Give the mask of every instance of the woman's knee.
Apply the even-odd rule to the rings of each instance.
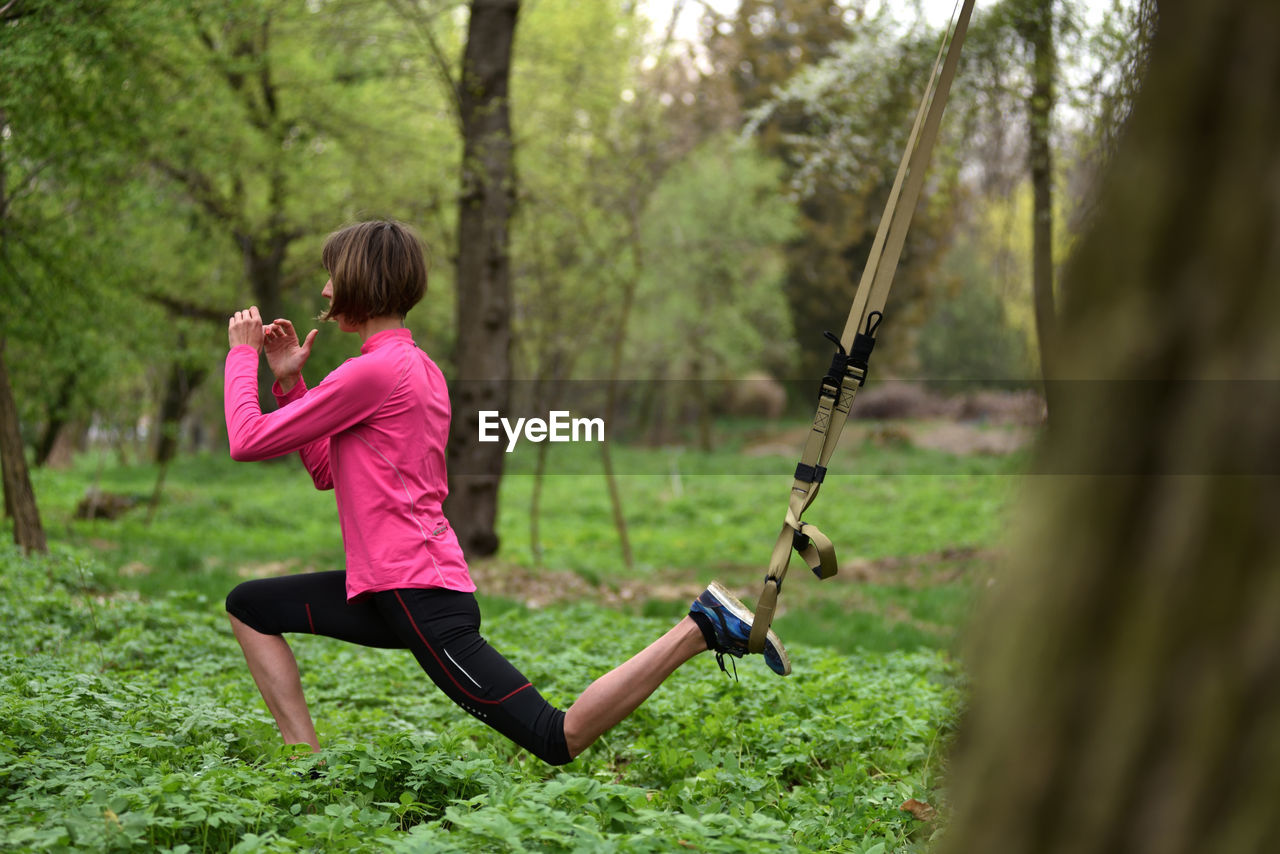
[[[566,765],[573,761],[581,750],[575,752],[568,746],[563,738],[551,737],[534,744],[523,745],[537,758],[548,765],[558,767]]]
[[[570,734],[566,729],[567,715],[558,709],[554,710],[553,723],[536,752],[539,759],[552,766],[561,766],[569,764],[587,745],[570,745]]]
[[[254,581],[246,581],[236,586],[226,597],[225,606],[227,613],[232,617],[258,632],[268,634],[279,633],[266,630],[264,626],[263,615],[260,607],[261,599],[256,593]]]
[[[562,754],[550,754],[539,756],[540,759],[547,764],[557,767],[564,766],[573,761],[574,757],[566,753]]]
[[[246,608],[251,602],[251,593],[246,588],[247,582],[238,585],[229,592],[225,601],[225,606],[228,613],[236,616]]]

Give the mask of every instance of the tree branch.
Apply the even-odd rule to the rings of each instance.
[[[163,307],[175,316],[220,323],[225,323],[235,312],[234,308],[230,310],[210,308],[157,292],[152,291],[144,294],[146,300]]]
[[[427,45],[429,57],[435,67],[446,90],[446,94],[453,108],[453,113],[461,127],[462,116],[460,84],[454,75],[450,64],[433,31],[429,17],[421,14],[414,0],[388,0],[389,5],[414,26]]]
[[[0,20],[7,21],[13,21],[32,13],[20,7],[16,8],[19,0],[10,0],[0,8]]]
[[[217,220],[232,224],[236,230],[246,230],[239,215],[224,198],[220,196],[214,188],[212,182],[203,174],[193,169],[184,169],[166,161],[157,159],[151,161],[151,165],[186,189],[191,198],[203,209]]]

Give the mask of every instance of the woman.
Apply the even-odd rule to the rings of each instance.
[[[742,657],[750,631],[752,613],[715,582],[699,596],[684,619],[647,648],[588,687],[566,712],[549,705],[523,675],[479,635],[481,619],[463,552],[441,509],[447,490],[445,448],[451,412],[445,380],[435,363],[416,345],[402,320],[426,292],[427,276],[421,243],[406,226],[389,220],[354,224],[329,236],[321,258],[330,277],[321,294],[331,303],[322,318],[361,338],[361,355],[347,361],[312,389],[301,378],[317,330],[300,343],[291,321],[278,318],[265,326],[256,306],[236,313],[229,321],[229,350],[225,367],[225,413],[232,458],[260,460],[298,451],[318,489],[334,489],[343,537],[347,569],[244,582],[228,595],[226,609],[252,675],[286,742],[320,747],[301,686],[297,665],[283,633],[312,632],[367,646],[410,649],[433,682],[463,709],[551,765],[566,764],[637,707],[681,664],[705,650]],[[262,413],[256,391],[260,350],[275,376],[276,412]],[[774,671],[784,676],[791,668],[781,644],[771,631],[764,657]]]

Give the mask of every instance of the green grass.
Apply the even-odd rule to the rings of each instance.
[[[342,545],[333,493],[316,491],[296,456],[265,464],[238,464],[223,456],[199,455],[178,458],[168,473],[160,505],[149,523],[146,505],[158,476],[155,465],[119,466],[94,457],[81,457],[69,471],[38,470],[33,478],[46,528],[52,540],[91,549],[104,565],[124,573],[121,582],[148,595],[183,589],[216,596],[241,579],[240,572],[324,570],[342,568]],[[135,496],[141,503],[115,520],[76,520],[75,508],[92,484],[107,492]]]
[[[854,443],[837,453],[818,499],[804,517],[832,536],[840,560],[886,567],[854,585],[838,578],[819,583],[793,558],[775,628],[786,638],[828,645],[843,651],[928,648],[954,649],[977,585],[989,575],[986,557],[1002,536],[1004,511],[1014,495],[1023,457],[962,457],[895,444]],[[609,587],[677,578],[701,585],[716,577],[754,602],[785,507],[794,457],[745,455],[751,431],[734,423],[722,447],[710,454],[667,448],[614,447],[624,511],[636,564],[629,572],[623,563],[597,447],[555,445],[541,488],[541,562],[535,561],[530,534],[530,505],[534,485],[529,454],[513,453],[502,488],[500,507],[501,564],[570,572],[594,585]],[[180,457],[168,474],[163,498],[152,522],[145,506],[158,474],[152,465],[121,466],[97,457],[82,457],[71,470],[34,472],[43,517],[52,540],[92,551],[97,561],[120,575],[115,583],[151,596],[183,589],[219,599],[244,576],[342,568],[342,548],[332,493],[316,491],[295,456],[266,464],[238,464],[220,455]],[[74,519],[75,507],[93,483],[106,491],[136,495],[143,503],[115,521]],[[641,615],[675,618],[687,609],[687,599],[666,600],[641,594],[629,610]],[[939,584],[911,568],[922,560],[952,571],[950,580]],[[499,589],[483,600],[490,608],[504,607],[519,593]]]
[[[707,851],[921,851],[935,830],[898,809],[908,797],[937,803],[940,767],[957,707],[956,672],[945,656],[935,652],[841,654],[799,644],[794,650],[805,663],[788,680],[777,679],[758,662],[742,662],[740,683],[721,678],[709,656],[683,667],[645,706],[564,770],[541,765],[470,718],[429,687],[411,656],[306,636],[293,639],[325,749],[320,777],[307,776],[317,762],[280,745],[215,600],[184,591],[148,600],[112,592],[112,573],[60,547],[53,558],[31,561],[3,547],[0,563],[0,849],[30,851],[482,851],[505,850],[656,852],[687,847]],[[664,630],[666,623],[583,604],[538,612],[510,609],[486,631],[552,701],[564,705],[588,682]]]
[[[840,545],[841,559],[918,555],[956,547],[986,546],[1000,538],[1002,509],[1007,502],[1013,477],[975,474],[904,474],[871,476],[829,475],[806,517]],[[678,494],[663,476],[630,475],[620,479],[623,508],[639,574],[674,567],[739,567],[766,563],[784,516],[792,479],[788,473],[770,477],[751,475],[703,475],[683,478]],[[606,576],[625,572],[603,476],[563,475],[545,478],[540,527],[544,566],[588,570]],[[523,564],[534,563],[527,512],[533,487],[533,476],[509,474],[504,480],[503,507],[515,512],[504,513],[499,526],[504,558]]]
[[[326,773],[317,781],[302,775],[312,764],[282,747],[227,628],[220,600],[244,575],[340,568],[343,554],[332,494],[316,492],[296,459],[248,465],[209,455],[176,460],[154,520],[145,517],[157,470],[88,457],[67,471],[38,470],[33,477],[55,557],[35,561],[0,548],[0,849],[22,850],[669,851],[921,851],[935,830],[897,809],[908,797],[938,803],[942,758],[960,702],[954,651],[977,592],[988,577],[1024,457],[958,457],[893,442],[844,447],[807,518],[832,536],[846,569],[821,583],[794,560],[774,624],[790,650],[796,673],[779,681],[757,659],[739,662],[742,682],[724,680],[710,658],[692,662],[593,749],[562,771],[542,766],[462,713],[429,686],[410,656],[306,636],[293,639],[326,752]],[[646,592],[698,586],[718,577],[752,601],[784,511],[795,456],[748,456],[752,430],[736,424],[716,453],[622,447],[613,450],[637,567],[624,569],[596,448],[555,446],[542,489],[542,562],[536,568],[529,537],[532,459],[513,454],[501,496],[501,555],[486,566],[588,582],[589,590],[640,590],[619,612],[581,601],[531,610],[499,583],[481,596],[487,634],[556,704],[567,705],[588,682],[632,654],[687,611],[688,598]],[[74,507],[91,485],[145,500],[116,520],[78,521]]]
[[[922,648],[949,648],[956,640],[956,627],[962,625],[967,616],[969,597],[956,595],[953,591],[919,591],[905,588],[875,587],[867,591],[875,601],[901,606],[906,602],[905,615],[886,617],[887,607],[851,608],[844,600],[833,598],[806,603],[803,608],[794,608],[774,619],[774,628],[787,642],[830,646],[838,649],[884,651]]]
[[[620,446],[612,450],[622,503],[638,573],[671,568],[756,566],[766,561],[784,516],[799,448],[792,454],[748,455],[743,431],[738,430],[713,452]],[[1026,461],[1024,453],[1010,456],[958,456],[894,443],[884,446],[868,443],[841,445],[829,463],[829,473],[806,517],[841,545],[841,558],[919,555],[956,547],[988,546],[1001,536],[1001,512]],[[553,445],[542,487],[540,533],[543,565],[608,574],[623,573],[620,549],[598,447],[589,445]],[[503,485],[500,530],[504,558],[527,566],[534,562],[528,511],[534,489],[532,450],[523,447],[511,455]]]

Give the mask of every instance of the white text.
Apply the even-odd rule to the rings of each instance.
[[[502,438],[498,433],[499,426],[505,435],[507,442],[506,453],[512,452],[521,437],[537,444],[544,441],[559,442],[600,442],[604,440],[604,420],[600,418],[571,418],[567,410],[554,410],[548,413],[548,419],[536,418],[517,418],[513,423],[495,410],[484,410],[479,412],[479,423],[478,440],[482,442],[499,442]]]

